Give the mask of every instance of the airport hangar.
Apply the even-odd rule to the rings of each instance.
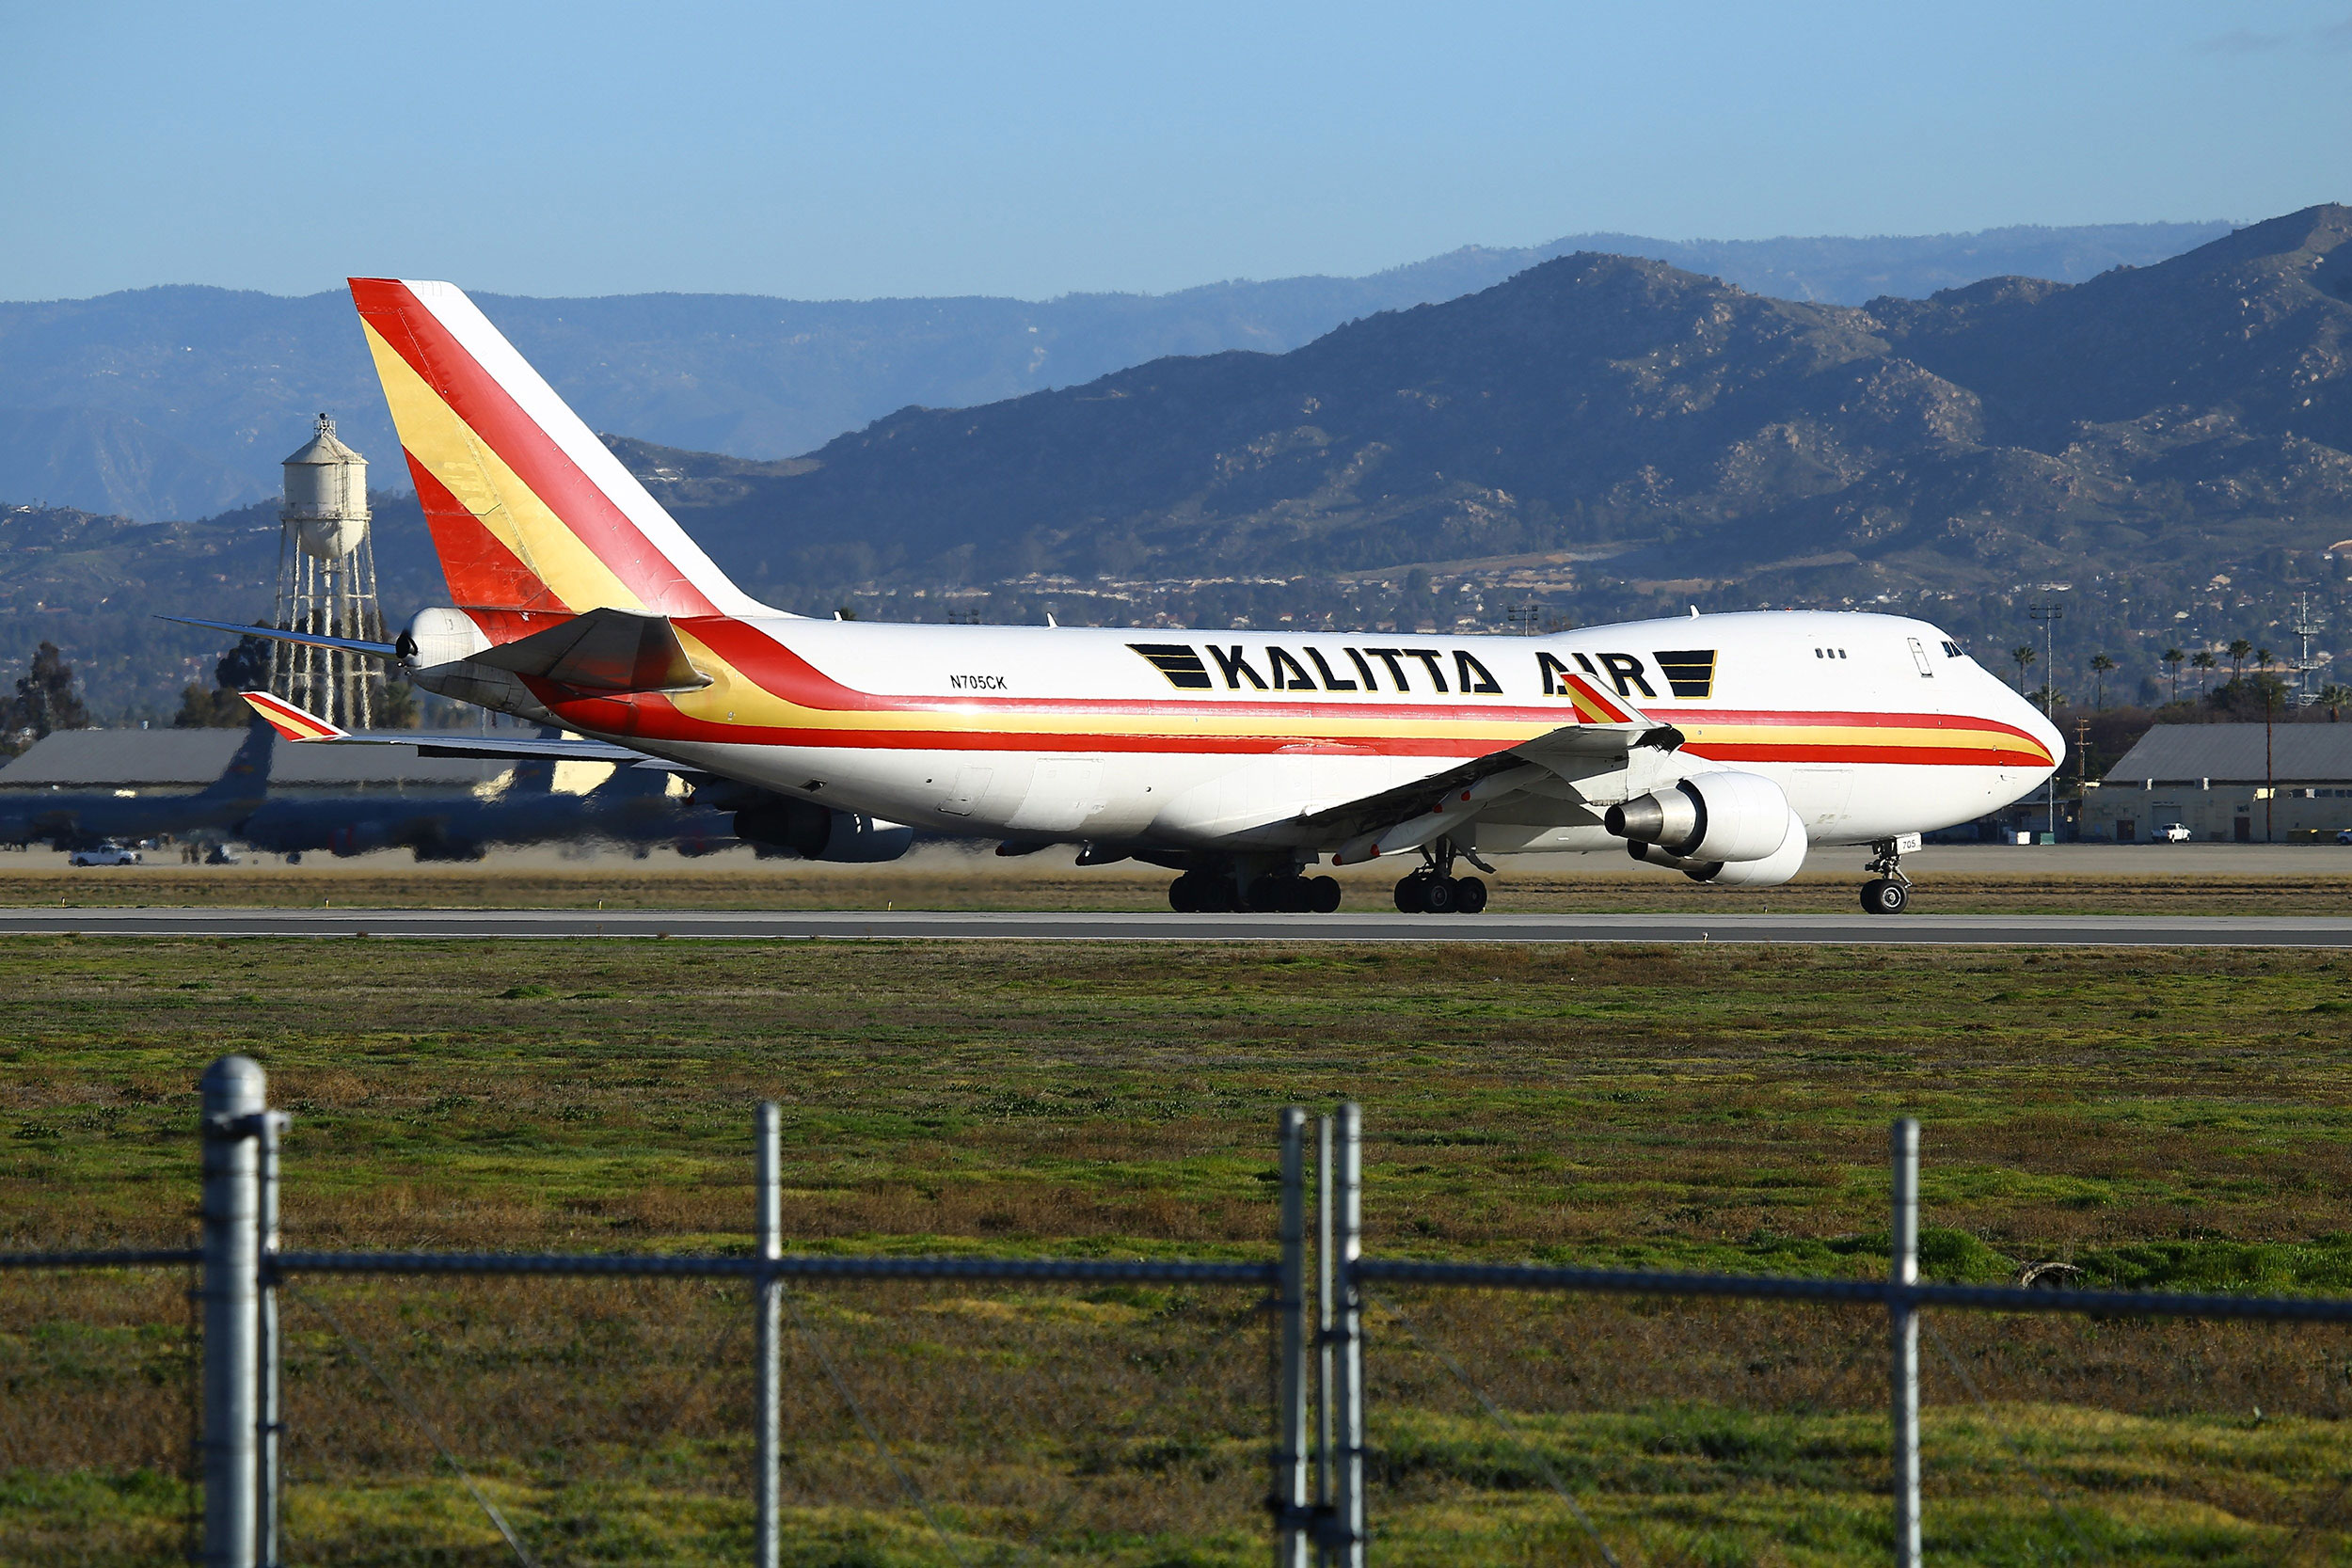
[[[2168,824],[2185,826],[2196,842],[2332,843],[2337,832],[2352,828],[2352,724],[2307,721],[2268,726],[2258,723],[2160,725],[2152,729],[2099,781],[2084,789],[2079,835],[2083,840],[2131,843],[2159,842]]]

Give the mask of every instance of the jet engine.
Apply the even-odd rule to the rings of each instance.
[[[1701,863],[1759,862],[1777,855],[1787,842],[1797,820],[1778,784],[1759,775],[1728,770],[1693,775],[1670,786],[1609,808],[1603,820],[1607,831],[1638,846],[1653,846],[1677,860]],[[1798,840],[1803,845],[1802,827],[1796,826]],[[1636,849],[1637,858],[1653,858]]]
[[[1787,816],[1786,834],[1780,846],[1772,854],[1754,860],[1717,862],[1675,855],[1654,844],[1629,840],[1629,851],[1638,860],[1681,871],[1693,880],[1722,886],[1774,886],[1789,880],[1803,866],[1809,846],[1808,835],[1793,809],[1783,806]]]
[[[905,854],[913,842],[913,828],[821,806],[811,801],[762,793],[763,798],[734,812],[733,824],[736,834],[761,850],[781,849],[813,861],[866,863],[892,862]]]

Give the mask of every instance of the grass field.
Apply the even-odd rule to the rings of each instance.
[[[1169,873],[1129,864],[1082,870],[1044,856],[1011,861],[943,850],[922,852],[910,864],[866,867],[785,863],[708,866],[611,862],[576,868],[518,864],[412,866],[377,861],[280,866],[0,869],[0,906],[148,907],[310,906],[485,908],[1166,911]],[[2006,872],[1914,865],[1915,910],[1942,913],[2340,914],[2352,910],[2352,881],[2331,851],[2315,854],[2310,870],[2227,875],[2021,869]],[[1666,872],[1617,874],[1613,856],[1605,870],[1529,871],[1511,864],[1491,883],[1497,912],[1596,912],[1856,911],[1861,870],[1809,872],[1770,890],[1708,888]],[[1347,910],[1388,910],[1401,866],[1387,861],[1340,872]]]
[[[194,1077],[225,1049],[255,1054],[296,1119],[288,1148],[288,1241],[310,1246],[742,1247],[750,1213],[749,1113],[765,1097],[785,1106],[787,1229],[800,1247],[1265,1256],[1272,1237],[1272,1121],[1284,1103],[1365,1105],[1368,1246],[1393,1254],[1874,1274],[1883,1268],[1886,1122],[1924,1118],[1929,1272],[1988,1280],[2056,1258],[2100,1283],[2212,1289],[2352,1289],[2352,960],[2326,954],[1211,945],[304,943],[15,939],[0,945],[0,1246],[182,1243],[192,1227]],[[1380,1560],[1416,1563],[1602,1560],[1547,1478],[1566,1481],[1619,1561],[1847,1563],[1884,1557],[1883,1322],[1873,1313],[1409,1292],[1384,1293],[1371,1314]],[[1255,1301],[1221,1291],[1002,1291],[897,1287],[802,1292],[788,1418],[794,1562],[1099,1561],[1150,1565],[1261,1560],[1266,1352]],[[543,1562],[739,1561],[747,1550],[742,1302],[716,1286],[313,1284],[289,1308],[293,1560],[475,1562],[511,1559],[352,1348],[412,1392]],[[1939,1561],[2345,1561],[2352,1336],[2189,1324],[2017,1323],[1941,1315],[1926,1342],[1930,1545]],[[10,1561],[151,1561],[178,1548],[187,1416],[183,1279],[127,1275],[0,1283],[0,1540]],[[877,1454],[818,1355],[819,1346],[895,1458]],[[1506,1433],[1446,1368],[1449,1358],[1511,1418]]]

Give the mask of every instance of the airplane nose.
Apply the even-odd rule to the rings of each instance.
[[[2021,713],[2019,727],[2037,739],[2047,752],[2052,761],[2041,770],[2046,774],[2058,770],[2067,755],[2067,745],[2063,736],[2040,708],[2021,694],[2010,693]]]

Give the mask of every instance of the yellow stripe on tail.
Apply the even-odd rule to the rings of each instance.
[[[299,742],[345,738],[348,733],[327,721],[266,691],[244,691],[239,694],[253,711],[285,739]]]

